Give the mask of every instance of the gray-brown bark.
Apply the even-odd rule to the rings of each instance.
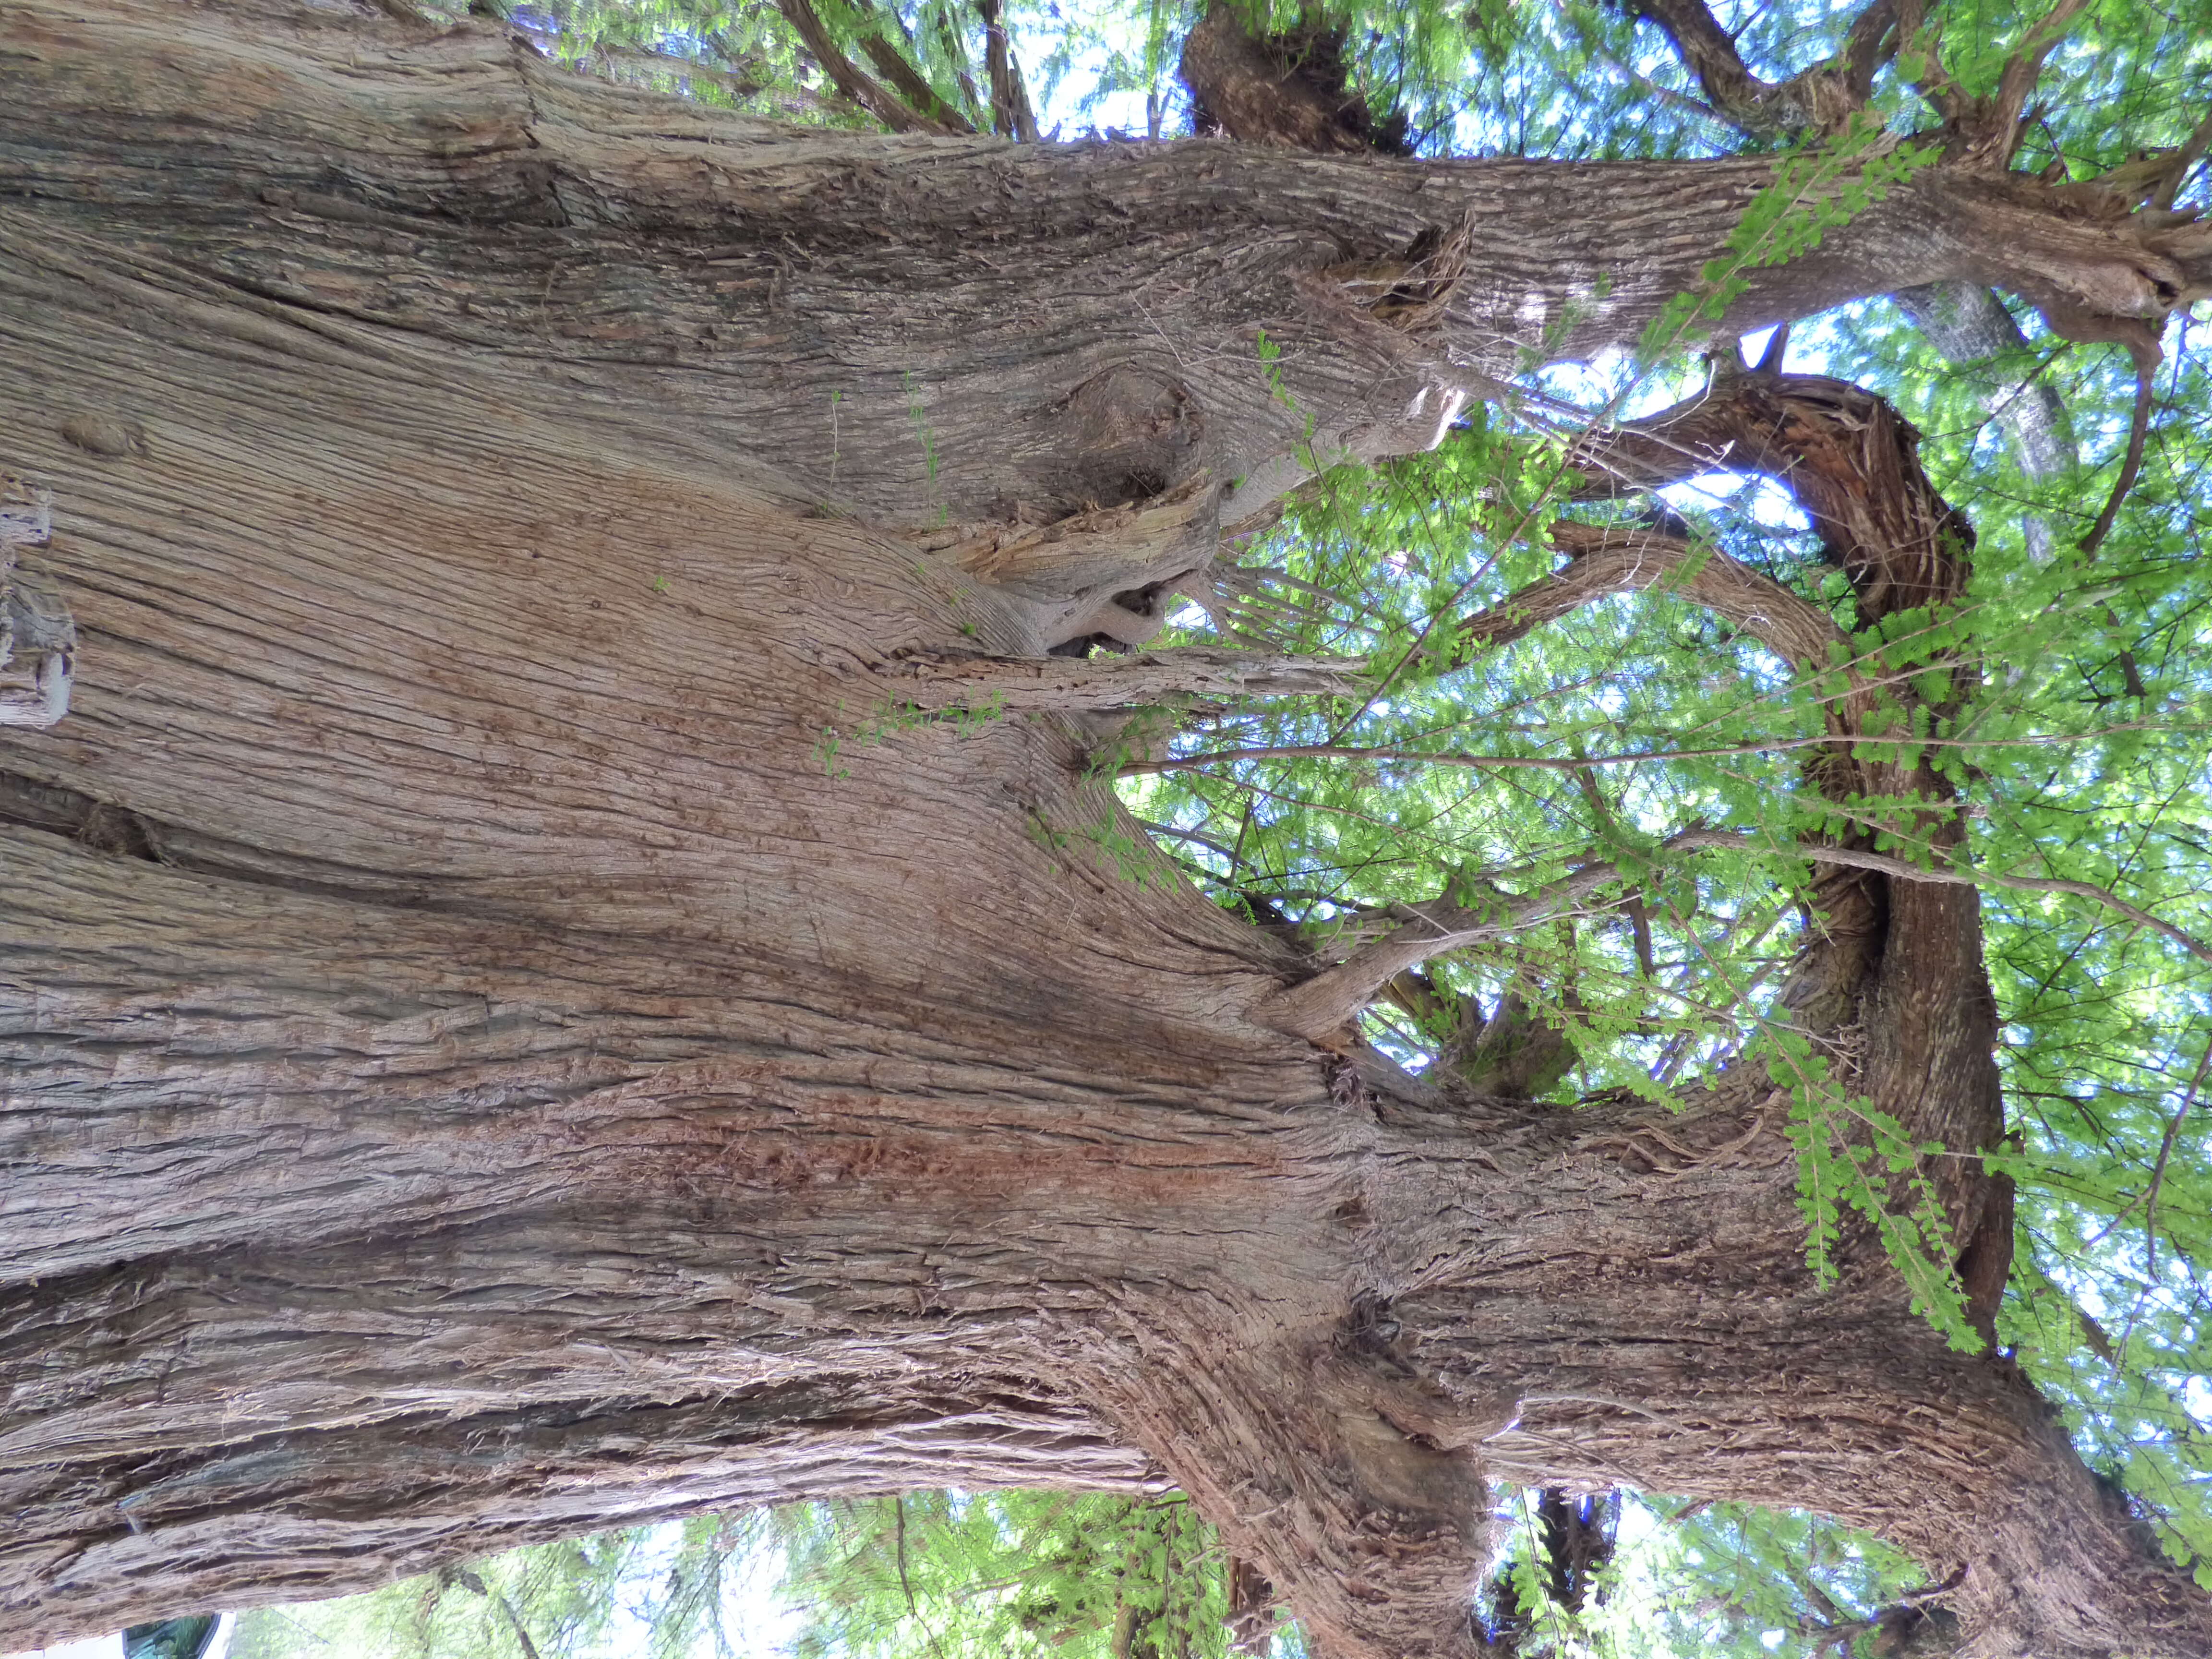
[[[1764,137],[1835,131],[1868,101],[1875,73],[1896,54],[1899,43],[1901,8],[1892,0],[1872,0],[1854,21],[1837,57],[1776,83],[1753,75],[1737,50],[1735,40],[1701,0],[1624,0],[1624,9],[1658,24],[1700,86],[1715,115],[1745,131]],[[1919,14],[1915,8],[1906,30],[1917,24]]]
[[[1190,29],[1177,68],[1192,101],[1194,129],[1200,133],[1223,132],[1241,142],[1272,144],[1316,154],[1409,154],[1404,117],[1385,114],[1380,120],[1351,83],[1343,33],[1315,23],[1279,36],[1257,40],[1246,32],[1233,5],[1217,4]]]
[[[0,1645],[226,1601],[345,1589],[483,1545],[736,1501],[943,1480],[1188,1486],[1339,1654],[1454,1652],[1480,1552],[1482,1479],[1612,1482],[1818,1505],[1967,1572],[1958,1601],[1990,1650],[2198,1652],[2212,1613],[2143,1555],[2018,1378],[1946,1352],[1876,1258],[1822,1293],[1803,1270],[1774,1092],[1737,1077],[1656,1141],[1637,1111],[1470,1101],[1446,1114],[1371,1096],[1257,1017],[1301,963],[1171,880],[1090,773],[1091,738],[1057,715],[867,723],[906,664],[973,652],[1031,659],[1204,562],[1214,529],[1309,465],[1304,433],[1370,454],[1425,443],[1471,384],[1452,352],[1498,365],[1639,237],[1650,258],[1550,349],[1630,338],[1757,187],[1757,166],[1607,170],[1322,161],[1206,145],[1012,149],[994,141],[791,133],[562,76],[484,30],[429,38],[335,14],[100,3],[0,9],[9,96],[0,106],[0,463],[52,489],[53,535],[25,556],[66,596],[82,643],[70,718],[4,740],[5,1285],[0,1285]],[[1960,245],[1976,213],[2033,210],[1933,185],[1746,301],[1760,315],[1990,264]],[[1495,225],[1430,340],[1360,315],[1328,272],[1471,216]],[[2128,232],[2059,228],[2105,276],[2144,268]],[[1257,368],[1258,327],[1282,342],[1283,400]]]

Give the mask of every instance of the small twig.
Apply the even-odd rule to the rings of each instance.
[[[2157,210],[2171,210],[2188,171],[2212,146],[2212,113],[2208,113],[2186,141],[2170,155],[2171,170],[2149,199],[2149,205]]]
[[[1819,862],[1868,869],[1906,880],[2069,895],[2091,899],[2162,935],[2202,961],[2212,964],[2212,948],[2187,933],[2124,901],[2108,890],[2087,882],[2067,879],[2020,877],[1983,872],[1925,867],[1900,858],[1863,849],[1823,846],[1757,846],[1749,836],[1731,831],[1688,830],[1670,839],[1669,845],[1765,851]]]
[[[1218,750],[1128,766],[1128,773],[1182,771],[1222,763],[1273,758],[1337,758],[1351,760],[1401,761],[1463,769],[1539,769],[1572,774],[1599,766],[1630,765],[1655,761],[1731,758],[1811,747],[1848,747],[1888,745],[1915,748],[2047,748],[2132,731],[2189,729],[2184,725],[2160,720],[2118,723],[2085,732],[2021,738],[1950,738],[1922,735],[1838,734],[1772,738],[1756,743],[1701,749],[1638,750],[1571,757],[1467,755],[1395,746],[1313,744],[1255,745]]]
[[[2146,1253],[2146,1277],[2154,1279],[2156,1241],[2155,1205],[2172,1150],[2183,1123],[2192,1107],[2212,1063],[2212,1037],[2208,1037],[2206,1047],[2177,1110],[2165,1131],[2147,1190],[2145,1201]],[[2126,1340],[2124,1335],[2121,1348],[2124,1357]]]
[[[918,1606],[909,1581],[907,1559],[907,1528],[902,1494],[894,1496],[896,1523],[896,1558],[900,1581],[910,1613],[918,1616]]]
[[[511,1626],[526,1659],[540,1659],[539,1654],[519,1614],[509,1598],[502,1592],[495,1592],[495,1601]]]
[[[2136,389],[2128,446],[2118,477],[2097,520],[2078,546],[2084,556],[2092,556],[2113,526],[2121,507],[2135,484],[2143,459],[2153,403],[2155,372],[2160,360],[2158,346],[2131,346],[2136,373]]]

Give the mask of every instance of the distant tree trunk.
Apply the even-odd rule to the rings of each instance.
[[[946,720],[915,709],[915,656],[1140,640],[1177,580],[1197,580],[1218,527],[1338,453],[1384,456],[1425,444],[1522,352],[1628,342],[1694,276],[1765,176],[1765,165],[1425,165],[1184,145],[1012,149],[996,141],[793,131],[575,80],[493,31],[415,32],[331,7],[0,4],[0,463],[52,500],[52,538],[25,555],[73,612],[72,712],[0,746],[6,1006],[0,1647],[179,1611],[362,1589],[404,1571],[589,1528],[785,1497],[994,1483],[1137,1490],[1173,1480],[1283,1589],[1332,1654],[1452,1653],[1465,1647],[1465,1594],[1483,1556],[1486,1468],[1510,1480],[1650,1488],[1816,1507],[1966,1571],[1956,1602],[1992,1652],[2201,1654],[2212,1608],[2142,1545],[2008,1364],[1949,1352],[1875,1250],[1814,1288],[1802,1259],[1780,1096],[1763,1077],[1731,1073],[1656,1137],[1648,1108],[1430,1097],[1269,1029],[1255,1012],[1306,969],[1281,945],[1179,885],[1091,772],[1097,723],[1073,711]],[[2027,256],[2101,296],[2148,308],[2164,256],[1940,177],[1863,215],[1813,258],[1752,275],[1745,325]],[[1978,969],[1970,901],[1920,939],[1860,951],[1824,1018],[1987,1069],[1984,1027],[1927,976]],[[1972,1152],[1986,1102],[1905,1097],[1900,1106]],[[1066,685],[1071,711],[1115,704],[1109,664]]]

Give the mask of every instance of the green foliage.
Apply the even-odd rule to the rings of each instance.
[[[764,1517],[706,1516],[662,1528],[632,1528],[548,1545],[526,1547],[402,1582],[368,1594],[240,1614],[230,1650],[235,1659],[599,1659],[618,1653],[637,1659],[728,1659],[742,1649],[725,1620],[730,1590],[768,1535]]]
[[[1968,1320],[1964,1296],[1949,1266],[1957,1251],[1939,1196],[1926,1175],[1924,1160],[1945,1154],[1941,1143],[1913,1143],[1897,1120],[1863,1097],[1844,1098],[1831,1075],[1827,1059],[1802,1034],[1783,1023],[1769,1024],[1747,1052],[1790,1091],[1788,1135],[1799,1157],[1798,1193],[1808,1230],[1808,1255],[1816,1281],[1826,1286],[1837,1278],[1833,1258],[1845,1209],[1855,1211],[1874,1225],[1889,1259],[1910,1287],[1912,1311],[1923,1315],[1960,1352],[1978,1352],[1984,1344]]]
[[[1641,1547],[1625,1551],[1613,1595],[1587,1617],[1586,1651],[1611,1659],[1637,1659],[1644,1654],[1697,1654],[1704,1659],[1761,1659],[1761,1656],[1817,1653],[1823,1638],[1837,1632],[1850,1644],[1858,1626],[1926,1580],[1916,1563],[1877,1541],[1814,1516],[1729,1504],[1661,1502],[1646,1505],[1651,1529]]]
[[[1217,1536],[1179,1494],[1135,1499],[1095,1494],[921,1492],[898,1498],[800,1504],[749,1515],[705,1517],[508,1552],[356,1596],[243,1615],[231,1650],[240,1659],[704,1659],[756,1651],[772,1621],[781,1651],[809,1659],[1226,1659],[1229,1565]]]
[[[894,700],[861,710],[846,723],[824,725],[816,740],[816,756],[829,777],[849,776],[849,769],[840,763],[848,743],[865,746],[883,744],[899,735],[930,728],[950,731],[960,738],[970,738],[1006,716],[1007,711],[1000,695],[994,692],[980,702],[931,708]],[[841,720],[846,712],[840,704]]]
[[[1817,249],[1826,232],[1838,228],[1941,158],[1934,144],[1899,143],[1877,120],[1861,116],[1834,138],[1808,142],[1779,159],[1772,182],[1755,198],[1726,240],[1729,253],[1706,263],[1695,289],[1674,297],[1647,326],[1638,352],[1646,362],[1658,362],[1694,338],[1708,334],[1748,286],[1744,270],[1784,264]]]
[[[939,459],[935,434],[928,421],[926,402],[913,374],[909,370],[903,379],[908,396],[908,414],[924,459],[927,487],[925,503],[938,495]],[[944,504],[940,499],[936,503],[941,520],[945,514]]]
[[[1218,1659],[1227,1652],[1226,1563],[1217,1536],[1178,1494],[1136,1502],[1102,1495],[1012,1492],[920,1492],[893,1498],[798,1506],[778,1512],[777,1526],[787,1557],[787,1588],[806,1619],[791,1649],[801,1659],[900,1659],[911,1655],[1088,1659]]]
[[[773,1650],[801,1659],[1229,1659],[1231,1565],[1218,1538],[1179,1496],[925,1492],[895,1498],[805,1504],[748,1516],[703,1517],[507,1553],[339,1601],[258,1610],[241,1616],[232,1651],[245,1659],[503,1659],[523,1655],[518,1625],[542,1659],[724,1659]],[[1765,1659],[1772,1632],[1816,1636],[1867,1619],[1920,1580],[1916,1566],[1893,1550],[1817,1518],[1722,1504],[1620,1498],[1615,1548],[1570,1606],[1560,1601],[1533,1493],[1510,1497],[1499,1512],[1502,1547],[1486,1621],[1513,1624],[1525,1659],[1644,1659],[1670,1652],[1718,1659]],[[1276,1659],[1303,1659],[1298,1627],[1281,1623],[1268,1648]]]

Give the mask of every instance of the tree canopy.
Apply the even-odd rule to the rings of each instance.
[[[1301,1655],[1304,1638],[1252,1565],[1236,1557],[1181,1495],[925,1492],[708,1517],[524,1548],[331,1602],[258,1609],[243,1615],[231,1650],[237,1659],[301,1659],[337,1645],[362,1659],[571,1659],[648,1652],[656,1659],[746,1659],[775,1650],[809,1659],[949,1659],[952,1656],[1224,1659],[1234,1654]],[[1491,1652],[1649,1659],[1668,1656],[1885,1652],[1917,1629],[1926,1649],[1956,1629],[1916,1609],[1911,1592],[1926,1588],[1915,1565],[1874,1540],[1805,1515],[1620,1495],[1579,1499],[1532,1492],[1508,1504],[1499,1559],[1478,1604],[1485,1644]]]

